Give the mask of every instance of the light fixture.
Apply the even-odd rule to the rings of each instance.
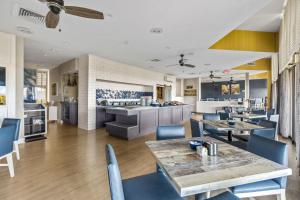
[[[154,59],[152,59],[151,62],[160,62],[161,60],[156,58]]]
[[[161,34],[163,31],[163,29],[158,27],[155,27],[150,29],[150,33],[157,34]]]

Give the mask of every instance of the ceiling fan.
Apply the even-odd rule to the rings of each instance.
[[[184,67],[194,68],[197,66],[194,65],[185,63],[185,61],[186,61],[188,60],[184,58],[184,54],[181,54],[180,56],[180,60],[177,62],[180,64],[170,65],[166,66],[168,67],[175,66],[179,66],[177,65]]]
[[[45,23],[47,28],[56,28],[58,24],[60,17],[60,13],[62,10],[67,14],[75,15],[76,16],[94,19],[104,19],[104,17],[103,13],[98,11],[86,8],[74,6],[65,6],[64,4],[64,0],[37,0],[44,3],[47,3],[47,5],[50,10],[46,16]]]
[[[213,80],[214,79],[221,79],[223,77],[218,77],[213,74],[213,71],[210,71],[210,73],[209,78]]]

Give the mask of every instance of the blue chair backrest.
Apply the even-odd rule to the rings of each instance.
[[[185,131],[184,126],[180,125],[172,125],[168,126],[157,126],[156,139],[159,140],[176,139],[180,138],[184,138],[185,136]]]
[[[220,120],[220,116],[219,114],[211,113],[204,113],[203,115],[203,119],[206,120],[212,120],[216,121]],[[204,130],[207,130],[212,128],[211,126],[204,124],[203,127]]]
[[[250,137],[248,144],[248,150],[253,153],[270,160],[283,165],[286,166],[288,165],[288,149],[287,144],[278,141],[272,140],[269,139],[255,134],[251,134]],[[287,181],[287,177],[281,177],[283,178],[278,178],[273,180],[280,184],[281,188],[285,188],[286,186]]]
[[[262,129],[254,129],[250,132],[253,134],[259,135],[259,136],[267,138],[273,140],[275,140],[276,136],[276,129],[272,128],[266,128]]]
[[[276,129],[277,125],[277,122],[272,121],[263,119],[261,119],[258,124],[260,126],[268,128],[272,128]]]
[[[220,120],[228,120],[229,118],[229,113],[224,112],[226,113],[222,112],[217,113],[220,115]]]
[[[190,121],[191,127],[192,137],[201,137],[203,134],[203,124],[197,120],[191,118]]]
[[[0,157],[13,152],[13,146],[15,134],[14,130],[14,126],[9,126],[1,128],[0,129]]]
[[[115,154],[115,153],[111,145],[107,143],[106,148],[106,157],[108,174],[109,182],[111,197],[112,200],[125,200],[121,177],[119,169],[117,160]]]
[[[267,113],[263,110],[253,110],[252,113],[255,114],[263,115]]]
[[[14,139],[16,142],[19,138],[20,122],[21,120],[20,119],[8,118],[4,118],[3,122],[2,123],[1,127],[14,126],[14,131],[15,135]]]

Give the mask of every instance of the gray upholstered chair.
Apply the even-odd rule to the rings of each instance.
[[[185,136],[185,131],[184,126],[180,125],[171,125],[167,126],[160,126],[157,128],[156,137],[157,140],[162,140],[175,139],[184,138]]]
[[[191,129],[192,137],[199,137],[203,136],[203,124],[197,120],[191,118],[190,121]]]
[[[269,138],[262,137],[256,134],[251,134],[250,139],[248,143],[248,150],[251,152],[285,166],[289,165],[288,164],[288,151],[287,144],[273,140],[267,139]],[[279,178],[268,180],[247,184],[233,187],[229,189],[236,195],[241,198],[269,195],[277,195],[278,199],[285,199],[285,191],[287,183],[287,176]]]
[[[113,200],[175,200],[183,200],[183,198],[179,196],[177,192],[162,173],[154,173],[132,178],[128,179],[122,180],[119,169],[118,163],[112,146],[108,144],[106,147],[106,154],[107,166],[109,182],[111,198]],[[226,192],[221,194],[214,197],[207,199],[210,200],[238,200],[239,198],[229,192]]]
[[[9,168],[9,172],[11,177],[14,177],[14,173],[13,158],[12,158],[14,139],[15,137],[14,126],[6,126],[8,127],[4,127],[0,128],[0,160],[4,158],[6,158],[7,162],[7,164],[0,164],[0,167],[6,166]]]
[[[20,119],[10,118],[4,118],[4,119],[2,123],[1,127],[13,126],[14,128],[14,151],[16,154],[17,160],[20,160],[19,146],[18,145],[20,126],[20,121],[21,121]]]

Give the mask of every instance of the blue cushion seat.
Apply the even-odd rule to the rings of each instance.
[[[263,181],[247,184],[241,185],[230,188],[231,190],[234,194],[241,193],[259,192],[260,191],[273,190],[280,189],[280,185],[276,182],[272,180],[265,180],[267,181]]]
[[[147,200],[184,200],[177,193],[173,187],[166,178],[163,173],[153,173],[146,175],[132,178],[123,180],[123,185],[124,195],[126,200],[142,200],[140,199]]]
[[[185,131],[184,126],[180,125],[171,125],[167,126],[160,126],[157,128],[156,137],[157,140],[162,140],[175,139],[184,138],[185,136]]]
[[[17,141],[19,138],[20,122],[21,120],[20,119],[10,118],[4,118],[3,122],[2,123],[1,127],[5,127],[12,126],[14,127],[14,141]]]
[[[225,192],[223,193],[222,193],[216,196],[212,197],[206,200],[239,200],[239,198],[230,192]]]

